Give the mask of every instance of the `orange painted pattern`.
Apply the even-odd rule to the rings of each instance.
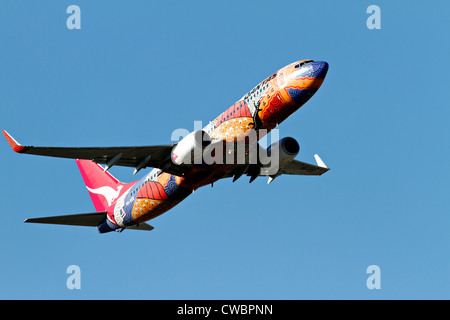
[[[4,129],[2,132],[10,145],[14,151],[18,153],[22,153],[28,149],[29,147],[19,145]]]

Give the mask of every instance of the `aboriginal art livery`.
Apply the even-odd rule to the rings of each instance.
[[[259,176],[267,176],[269,183],[282,174],[301,175],[320,175],[329,170],[316,154],[316,165],[305,163],[294,159],[299,152],[299,145],[294,138],[286,137],[277,141],[264,151],[277,159],[275,171],[262,170],[268,166],[258,157],[252,163],[250,154],[254,148],[258,156],[264,152],[256,142],[276,127],[308,101],[321,86],[328,71],[328,64],[322,61],[302,60],[287,65],[265,79],[202,129],[190,133],[177,143],[167,145],[127,147],[71,148],[23,146],[4,130],[3,133],[14,151],[18,153],[40,155],[75,159],[97,212],[38,218],[29,218],[26,222],[89,226],[95,226],[100,233],[127,229],[148,230],[154,229],[146,222],[171,209],[200,187],[211,184],[223,178],[233,178],[233,182],[243,175],[250,176],[250,183]],[[107,171],[114,165],[134,167],[134,174],[146,167],[155,168],[138,181],[123,184]],[[244,146],[243,157],[235,156],[230,162],[227,155],[236,151],[240,146]],[[257,145],[252,149],[248,137],[253,134]],[[205,153],[212,159],[221,161],[207,161]]]

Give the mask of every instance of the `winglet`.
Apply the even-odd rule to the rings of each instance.
[[[322,160],[318,155],[319,154],[315,154],[314,156],[317,164],[318,166],[324,168],[328,168]]]
[[[13,150],[14,151],[18,153],[22,153],[26,151],[28,148],[28,147],[20,145],[6,130],[3,130],[2,132]]]

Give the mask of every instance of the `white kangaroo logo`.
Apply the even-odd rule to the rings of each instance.
[[[98,194],[104,196],[108,203],[109,207],[113,201],[119,196],[120,192],[120,190],[124,187],[120,184],[115,191],[112,187],[107,186],[103,186],[95,189],[92,189],[86,186],[86,187],[91,193]]]

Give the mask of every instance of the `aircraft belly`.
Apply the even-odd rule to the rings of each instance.
[[[174,207],[182,201],[180,200],[171,200],[159,201],[150,209],[144,205],[146,201],[152,202],[154,200],[148,199],[138,199],[135,204],[133,211],[133,223],[141,223],[152,219],[164,213]]]
[[[145,177],[139,182],[137,187],[131,188],[118,200],[114,215],[116,222],[121,226],[125,227],[144,222],[162,214],[172,208],[192,193],[191,189],[181,184],[184,179],[167,173],[163,173],[154,180]]]

